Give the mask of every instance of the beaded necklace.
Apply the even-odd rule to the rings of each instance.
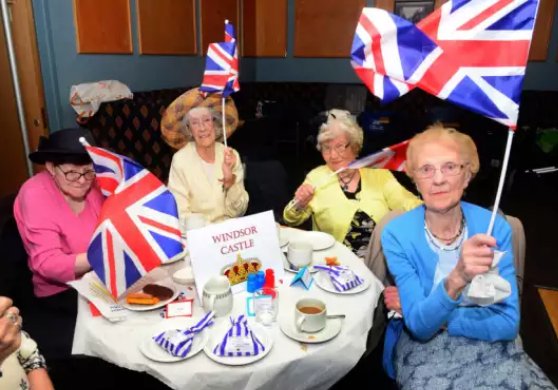
[[[464,236],[465,216],[461,210],[462,216],[460,228],[457,234],[452,238],[444,241],[450,241],[448,245],[443,243],[444,239],[437,236],[429,230],[426,220],[426,216],[425,215],[424,225],[425,231],[430,243],[439,250],[445,251],[447,252],[454,251],[460,248],[464,240]]]

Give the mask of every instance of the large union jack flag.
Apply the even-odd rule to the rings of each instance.
[[[227,97],[240,89],[238,79],[238,52],[234,30],[234,26],[226,20],[225,25],[225,42],[209,43],[203,80],[199,90],[205,93],[221,93],[223,97]]]
[[[357,74],[374,94],[385,102],[392,101],[416,86],[430,93],[481,114],[512,128],[516,126],[519,107],[519,99],[539,0],[454,0],[446,2],[443,6],[415,25],[383,10],[366,8],[362,12],[354,38],[352,50],[352,63]]]
[[[115,298],[119,298],[131,285],[151,270],[182,255],[183,249],[176,202],[172,194],[154,175],[132,160],[97,147],[85,146],[93,161],[98,183],[104,194],[108,196],[103,205],[97,227],[89,246],[87,255],[92,268]]]

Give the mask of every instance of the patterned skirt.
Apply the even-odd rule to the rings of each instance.
[[[449,336],[447,332],[441,332],[427,342],[418,341],[410,337],[407,331],[403,331],[397,344],[395,356],[395,365],[397,382],[401,389],[427,389],[431,390],[450,389],[556,389],[539,367],[529,358],[517,341],[501,341],[493,343],[461,337]]]

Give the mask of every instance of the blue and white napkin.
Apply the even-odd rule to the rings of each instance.
[[[359,276],[355,273],[347,266],[343,265],[337,266],[330,266],[314,265],[314,269],[316,269],[320,271],[324,271],[328,273],[332,284],[336,290],[341,292],[350,290],[364,283],[364,279]]]
[[[204,329],[213,324],[214,311],[210,311],[195,325],[185,330],[176,329],[164,331],[153,337],[153,340],[162,348],[170,354],[174,356],[183,358],[189,353],[192,347],[194,337]]]
[[[226,357],[256,356],[263,352],[266,348],[249,327],[245,316],[242,314],[236,318],[230,317],[231,322],[231,326],[224,336],[221,342],[216,345],[213,351],[214,355]]]

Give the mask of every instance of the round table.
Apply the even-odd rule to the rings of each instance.
[[[159,363],[146,358],[138,348],[141,341],[150,336],[153,329],[162,320],[160,310],[141,312],[130,312],[126,321],[112,323],[101,317],[93,317],[86,300],[80,296],[78,314],[74,337],[73,354],[83,354],[98,357],[119,366],[138,371],[145,371],[175,389],[200,389],[204,388],[219,389],[322,389],[330,387],[351,370],[356,364],[365,350],[368,333],[372,325],[374,311],[383,287],[381,283],[368,269],[362,261],[343,245],[337,242],[329,249],[314,252],[314,260],[322,260],[326,256],[337,256],[340,261],[371,282],[369,288],[357,294],[345,295],[324,291],[314,282],[310,289],[288,286],[295,273],[285,272],[285,278],[279,286],[279,309],[277,322],[266,329],[274,340],[272,350],[262,359],[247,366],[227,366],[214,362],[203,351],[188,359],[174,363]],[[288,337],[280,330],[280,321],[290,321],[294,315],[294,304],[303,297],[314,297],[323,300],[327,305],[328,313],[342,313],[346,315],[340,333],[330,341],[318,344],[304,344]],[[161,267],[153,272],[152,278],[170,280],[169,275],[184,266],[183,261]],[[246,313],[246,291],[234,295],[233,315]],[[194,317],[201,317],[204,313],[196,297],[194,303]],[[217,324],[221,321],[228,321],[228,318],[216,318]],[[175,285],[177,289],[186,290],[187,286]]]

